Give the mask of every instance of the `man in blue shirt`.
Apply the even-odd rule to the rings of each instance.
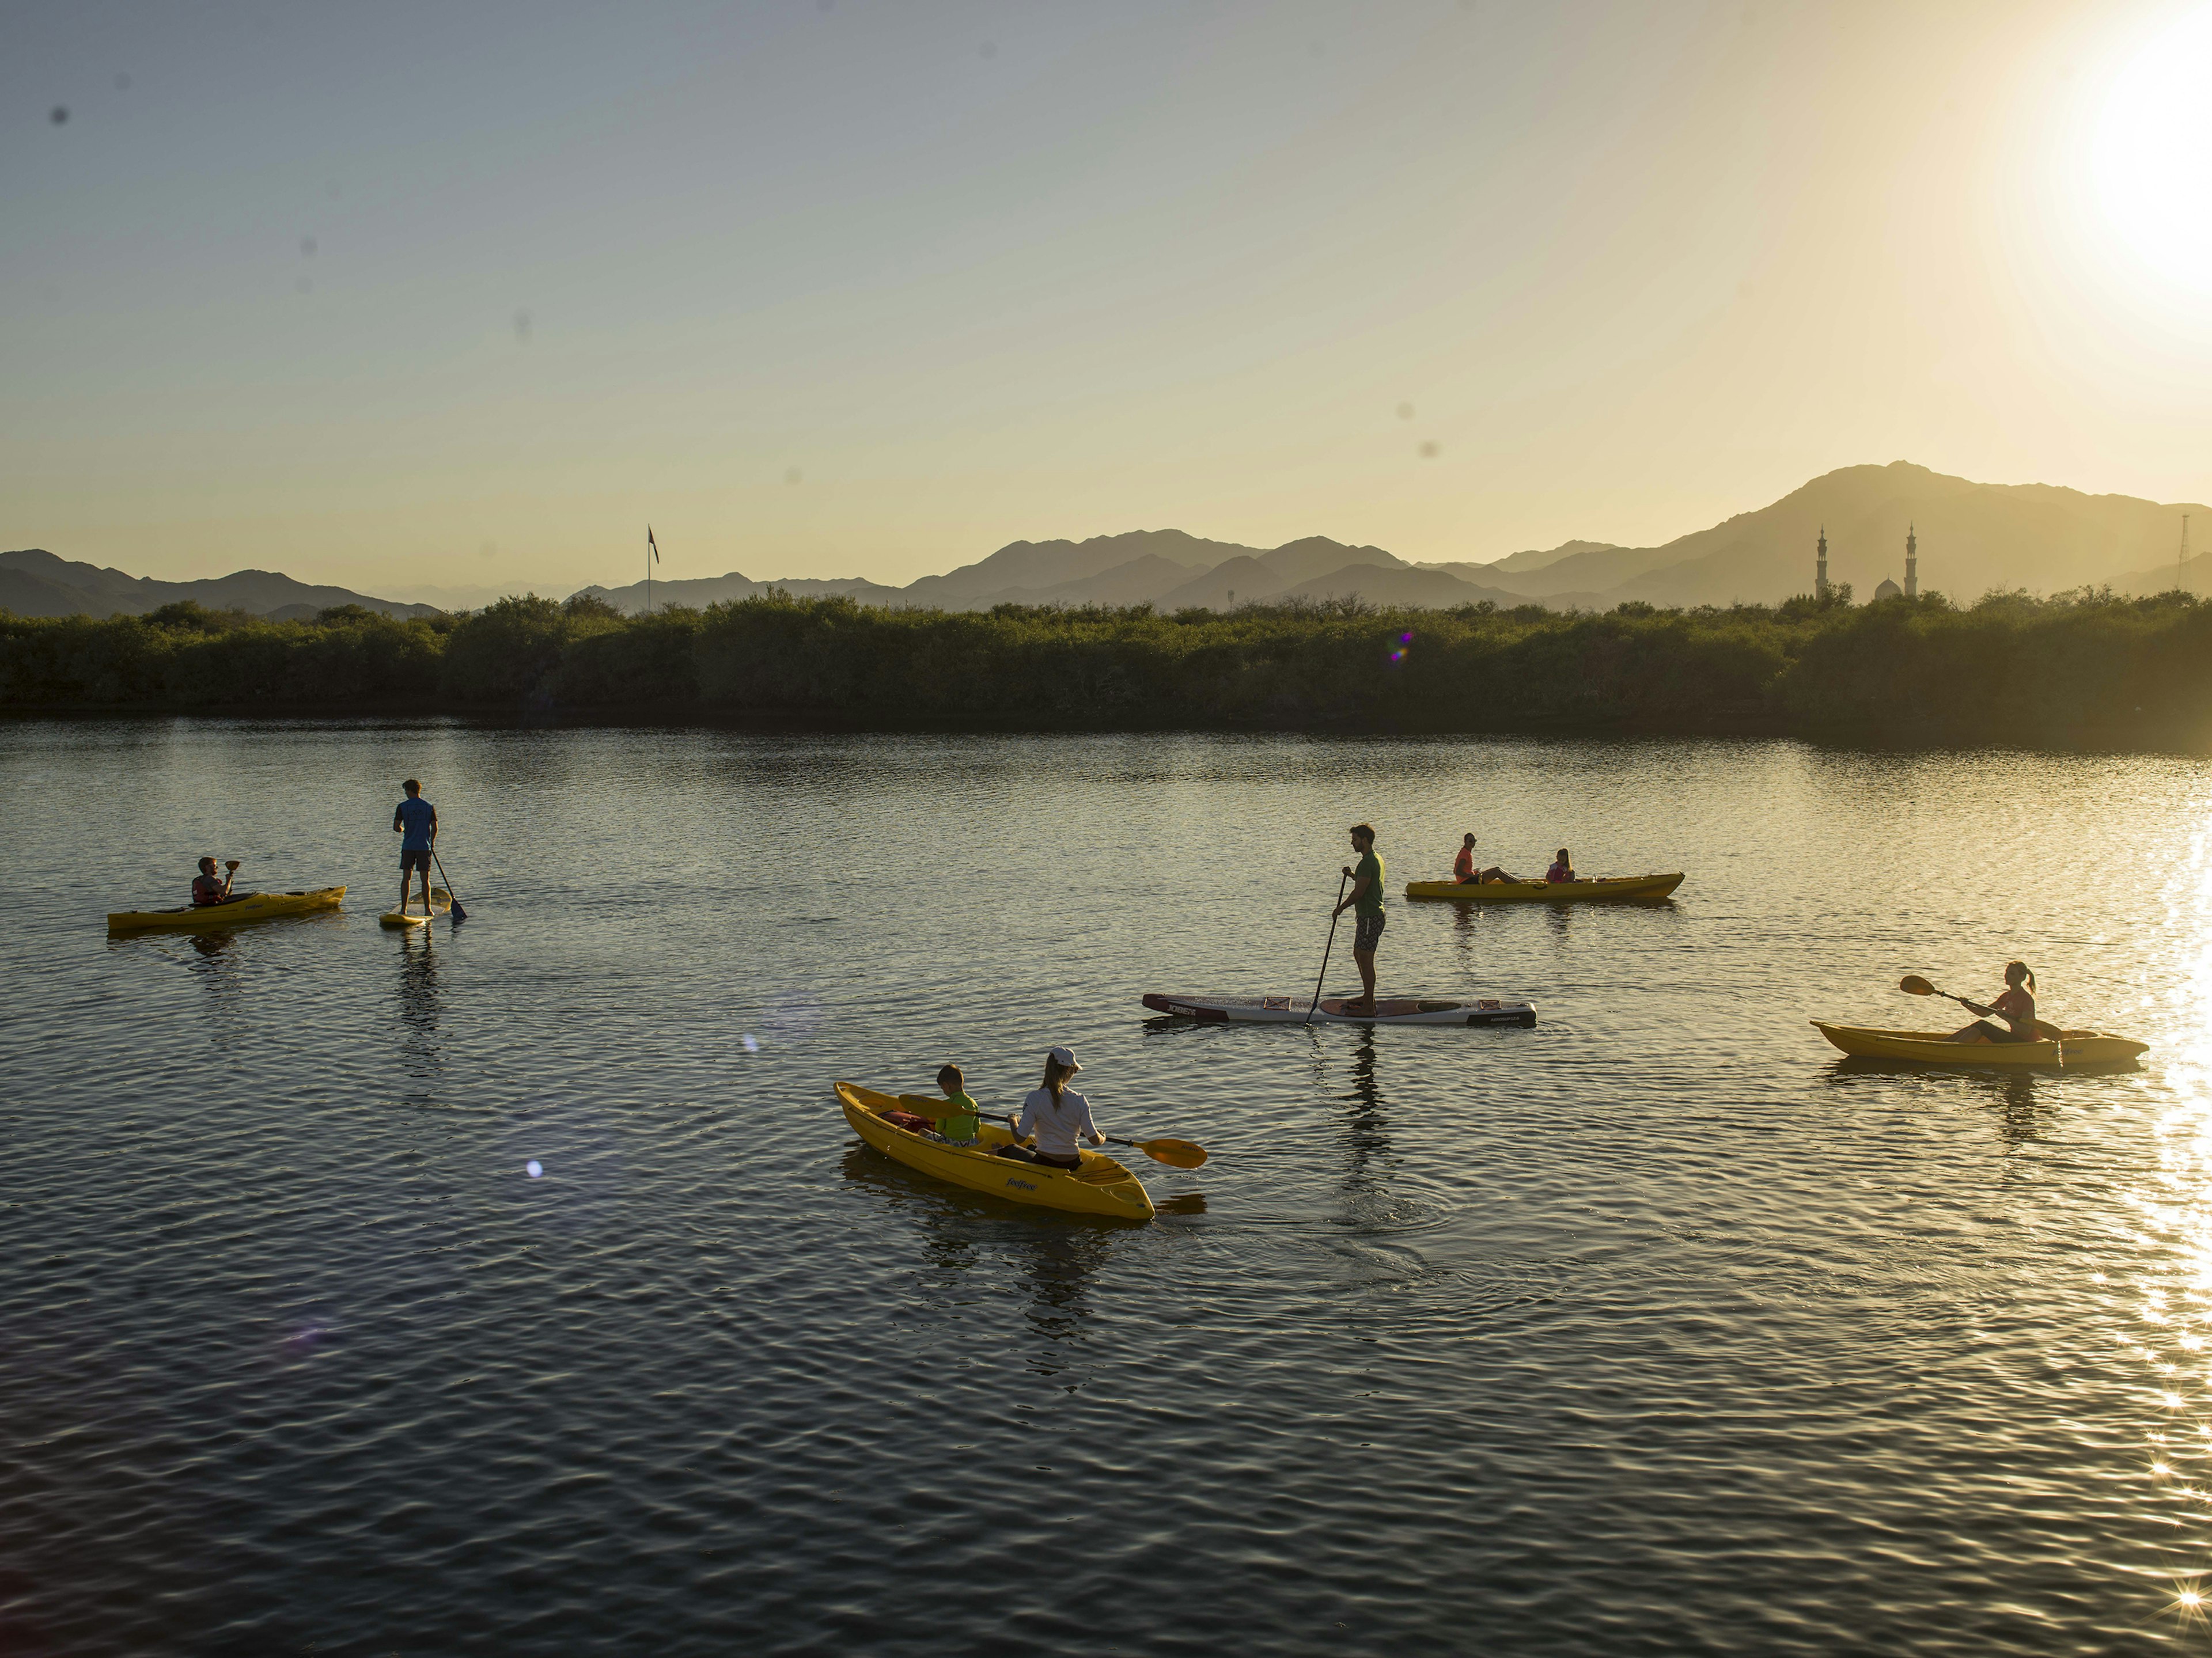
[[[406,797],[397,806],[392,823],[393,831],[402,833],[400,914],[407,910],[410,873],[416,869],[421,870],[423,912],[426,915],[433,913],[430,896],[430,875],[439,818],[433,805],[421,797],[419,781],[410,778],[403,784]]]

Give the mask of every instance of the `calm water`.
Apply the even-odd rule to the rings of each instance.
[[[0,1649],[10,1653],[2091,1653],[2212,1643],[2181,1595],[2212,1576],[2212,1120],[2206,1114],[2212,763],[2161,758],[1863,756],[1784,744],[844,738],[164,722],[0,726],[13,880],[0,1198]],[[1568,842],[1586,873],[1686,868],[1678,902],[1656,909],[1472,913],[1393,902],[1383,990],[1532,995],[1535,1030],[1180,1029],[1146,1021],[1145,990],[1297,990],[1312,981],[1350,821],[1376,822],[1393,881],[1443,871],[1462,828],[1516,870]],[[1049,1218],[938,1187],[858,1145],[829,1097],[836,1077],[919,1090],[950,1056],[988,1102],[1012,1101],[1054,1042],[1072,1042],[1108,1131],[1191,1137],[1214,1155],[1194,1174],[1139,1163],[1167,1213],[1144,1229]],[[2008,1078],[1846,1069],[1805,1019],[1932,1026],[1943,1015],[1893,990],[1904,971],[1984,994],[2011,954],[2036,965],[2051,1017],[2125,1029],[2157,1045],[2130,1075]],[[344,911],[204,938],[107,939],[102,911],[179,902],[199,853],[245,858],[241,887],[352,884]],[[425,938],[377,927],[397,879],[391,807],[404,775],[423,778],[471,920]]]

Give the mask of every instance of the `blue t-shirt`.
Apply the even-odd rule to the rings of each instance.
[[[431,828],[435,815],[431,803],[419,797],[404,798],[398,805],[397,814],[404,828],[402,851],[428,851],[432,847]]]

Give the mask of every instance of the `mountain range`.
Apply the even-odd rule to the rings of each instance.
[[[896,588],[861,580],[757,580],[740,574],[654,585],[654,603],[708,604],[785,587],[795,596],[845,592],[862,603],[978,610],[1000,604],[1232,607],[1247,602],[1354,595],[1384,606],[1443,607],[1478,602],[1603,610],[1632,599],[1668,606],[1776,602],[1814,588],[1817,543],[1826,534],[1831,580],[1850,583],[1864,600],[1885,577],[1902,580],[1907,531],[1917,533],[1921,586],[1966,603],[1995,587],[2046,592],[2107,584],[2125,593],[2153,592],[2175,586],[2182,513],[2197,514],[2212,535],[2212,515],[2197,503],[2166,504],[2051,486],[1983,484],[1904,462],[1844,468],[1814,479],[1772,504],[1654,547],[1577,540],[1487,562],[1410,562],[1381,549],[1313,537],[1266,550],[1159,529],[1072,541],[1015,542],[974,564]],[[585,589],[629,612],[643,608],[643,585]],[[2202,585],[2194,560],[2179,579],[2193,592]]]
[[[896,587],[859,578],[756,580],[740,573],[653,582],[652,604],[702,606],[781,589],[797,597],[848,596],[862,604],[975,610],[1001,605],[1152,604],[1164,610],[1354,596],[1383,606],[1437,608],[1476,603],[1601,610],[1633,599],[1662,606],[1776,602],[1813,590],[1816,544],[1826,535],[1831,580],[1850,583],[1863,601],[1885,576],[1902,580],[1906,533],[1917,533],[1921,586],[1967,603],[1993,587],[2045,592],[2103,584],[2130,595],[2205,586],[2202,559],[2179,562],[2183,514],[2196,514],[2212,536],[2212,512],[2196,503],[2166,504],[2051,486],[1983,484],[1902,461],[1844,468],[1814,479],[1771,504],[1653,547],[1575,540],[1488,562],[1410,562],[1381,548],[1310,537],[1265,550],[1161,528],[1073,540],[1015,541],[974,563]],[[32,550],[0,554],[0,608],[26,615],[142,613],[180,598],[286,618],[350,602],[400,616],[428,614],[434,607],[379,599],[256,570],[182,584],[154,581]],[[633,615],[646,608],[645,584],[580,589]]]
[[[0,552],[0,610],[30,616],[141,615],[176,601],[196,601],[209,610],[240,610],[278,620],[309,619],[323,609],[351,604],[398,617],[434,615],[434,607],[369,598],[340,587],[305,584],[281,574],[247,569],[219,578],[175,583],[132,577],[118,570],[64,559],[43,549]]]

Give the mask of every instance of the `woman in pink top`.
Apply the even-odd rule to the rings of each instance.
[[[1573,884],[1578,879],[1574,871],[1568,848],[1561,847],[1557,850],[1556,859],[1548,870],[1545,879],[1549,884]]]
[[[1962,1005],[1984,1017],[1945,1039],[1954,1043],[2015,1043],[2039,1041],[2034,991],[2035,980],[2031,969],[2021,961],[2008,962],[2004,971],[2007,987],[1989,1007],[1968,1001]],[[2002,1026],[1990,1022],[2000,1018],[2006,1022]]]

